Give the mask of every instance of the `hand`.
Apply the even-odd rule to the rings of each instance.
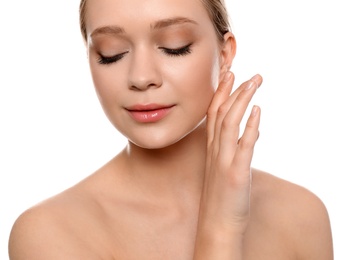
[[[235,91],[231,94],[234,80],[234,76],[231,72],[227,72],[219,86],[213,98],[207,114],[207,151],[205,177],[201,200],[197,234],[197,248],[202,247],[204,242],[212,243],[216,239],[224,244],[225,238],[228,245],[234,239],[238,240],[244,234],[249,221],[251,177],[251,163],[255,144],[258,138],[259,133],[260,111],[259,107],[254,106],[246,124],[245,129],[240,139],[240,123],[251,100],[256,91],[262,82],[261,76],[257,75],[245,82]],[[224,250],[229,250],[225,247],[220,248],[223,255]],[[206,257],[213,257],[209,253]]]

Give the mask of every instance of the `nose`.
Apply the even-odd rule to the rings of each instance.
[[[156,53],[152,50],[148,50],[145,48],[140,48],[139,50],[135,50],[133,54],[133,59],[132,59],[129,71],[129,89],[139,91],[144,91],[150,88],[159,88],[162,84],[162,77],[160,71],[160,67],[157,61]]]

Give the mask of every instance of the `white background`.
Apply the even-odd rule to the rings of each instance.
[[[84,48],[78,26],[78,0],[60,0],[56,1],[42,0],[0,1],[0,201],[0,259],[7,259],[7,241],[11,226],[20,213],[34,204],[69,187],[87,176],[107,161],[122,148],[125,142],[110,124],[102,111],[92,86]],[[334,237],[335,259],[341,259],[341,213],[340,209],[341,189],[339,183],[341,152],[341,126],[340,122],[341,104],[340,100],[341,40],[340,34],[341,18],[337,0],[296,0],[276,1],[254,0],[227,0],[238,45],[237,55],[232,69],[236,75],[236,82],[240,83],[259,72],[265,81],[253,102],[262,108],[261,134],[254,159],[254,166],[278,176],[306,187],[315,193],[323,200],[329,211]]]

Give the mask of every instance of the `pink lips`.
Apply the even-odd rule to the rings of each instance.
[[[147,105],[136,105],[126,108],[132,118],[138,122],[143,123],[151,123],[156,122],[164,118],[170,111],[174,105],[165,105],[153,104],[149,104]]]

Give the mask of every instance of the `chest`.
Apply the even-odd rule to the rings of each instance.
[[[133,221],[129,217],[122,220],[113,227],[101,231],[110,243],[106,245],[106,248],[110,248],[110,252],[108,251],[107,259],[124,260],[133,260],[138,259],[145,260],[175,260],[192,260],[194,250],[196,227],[196,223],[192,223],[188,220],[179,221],[157,221],[154,219],[141,219]],[[244,252],[245,260],[290,260],[294,259],[293,254],[287,245],[283,236],[274,230],[262,230],[253,224],[248,230],[245,237]]]

